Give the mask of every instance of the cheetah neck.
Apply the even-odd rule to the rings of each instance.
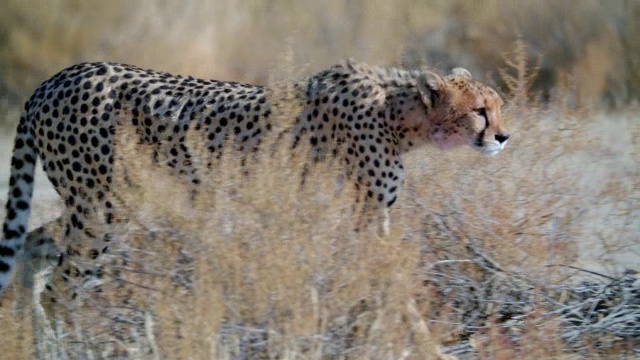
[[[416,89],[401,91],[388,97],[390,104],[386,118],[395,130],[395,134],[398,144],[398,149],[400,153],[404,153],[413,149],[427,144],[429,140],[429,124],[427,115],[430,111],[422,101]]]

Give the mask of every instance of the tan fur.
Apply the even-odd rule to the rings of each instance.
[[[192,154],[185,142],[188,130],[195,129],[206,135],[203,149],[218,157],[230,142],[237,151],[255,152],[266,135],[272,131],[272,100],[261,86],[177,76],[123,64],[103,63],[82,63],[64,70],[42,84],[27,102],[17,131],[4,230],[4,238],[0,245],[0,292],[11,282],[17,256],[24,247],[24,240],[50,242],[48,228],[27,237],[35,164],[39,157],[51,182],[67,203],[68,218],[57,220],[65,236],[60,264],[75,256],[95,258],[108,249],[111,235],[97,232],[87,224],[96,223],[113,224],[117,210],[110,200],[113,173],[115,128],[119,126],[118,119],[125,119],[140,135],[139,142],[151,145],[164,165],[198,185],[198,169],[192,165]],[[494,155],[503,149],[508,136],[503,126],[500,111],[502,101],[494,90],[473,79],[467,70],[456,67],[449,76],[441,77],[433,72],[371,66],[361,62],[347,61],[314,75],[296,85],[302,109],[290,131],[294,138],[293,148],[301,141],[309,142],[315,160],[341,155],[353,183],[362,190],[369,209],[380,210],[383,217],[382,226],[388,234],[388,210],[394,204],[402,187],[405,175],[401,154],[429,142],[443,149],[469,145],[487,155]],[[88,268],[63,274],[91,273]]]
[[[491,88],[471,78],[467,70],[456,68],[454,73],[442,79],[438,88],[441,95],[441,100],[435,104],[428,128],[428,135],[432,141],[442,149],[448,149],[463,145],[469,145],[487,155],[494,155],[503,149],[506,144],[506,138],[502,143],[495,138],[502,136],[508,138],[508,133],[503,124],[501,109],[503,102],[499,95]]]

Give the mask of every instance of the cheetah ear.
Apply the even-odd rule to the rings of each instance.
[[[423,102],[427,107],[432,107],[436,99],[440,94],[444,90],[445,86],[444,80],[439,76],[431,71],[423,71],[420,75],[417,80],[417,86]]]
[[[452,70],[452,75],[458,77],[467,79],[471,80],[472,79],[472,75],[471,74],[467,69],[461,67],[457,67],[453,69]]]

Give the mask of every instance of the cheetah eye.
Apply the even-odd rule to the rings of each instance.
[[[485,117],[483,118],[487,119],[486,108],[482,107],[483,108],[478,108],[473,110],[474,112],[480,116]]]
[[[482,107],[483,108],[478,108],[473,110],[475,113],[483,118],[485,122],[484,127],[485,129],[488,128],[489,124],[488,119],[486,112],[486,108]]]

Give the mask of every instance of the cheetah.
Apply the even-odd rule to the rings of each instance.
[[[212,154],[221,154],[226,144],[231,144],[240,151],[255,151],[272,128],[272,105],[266,87],[178,76],[117,63],[95,62],[71,66],[41,84],[26,103],[18,125],[15,139],[2,240],[0,244],[0,292],[10,284],[18,257],[29,243],[42,244],[53,242],[46,225],[28,234],[35,165],[38,157],[48,178],[65,202],[67,216],[53,221],[62,226],[63,239],[58,261],[59,266],[77,255],[91,261],[107,250],[111,236],[97,233],[87,225],[91,220],[112,225],[116,209],[109,196],[113,181],[114,137],[121,118],[136,129],[142,144],[167,144],[166,165],[189,178],[196,187],[199,181],[189,160],[193,156],[185,144],[185,136],[191,127],[199,129],[206,135],[205,148]],[[315,157],[322,158],[323,154],[340,154],[355,185],[360,188],[368,203],[385,214],[384,232],[388,232],[388,210],[396,200],[405,176],[401,155],[414,148],[430,143],[445,150],[466,144],[486,155],[493,156],[503,150],[509,137],[501,118],[502,101],[496,91],[476,80],[464,68],[455,68],[449,76],[441,77],[432,71],[377,67],[349,60],[299,82],[301,111],[291,126],[292,148],[307,140]],[[70,276],[68,269],[60,277]]]

